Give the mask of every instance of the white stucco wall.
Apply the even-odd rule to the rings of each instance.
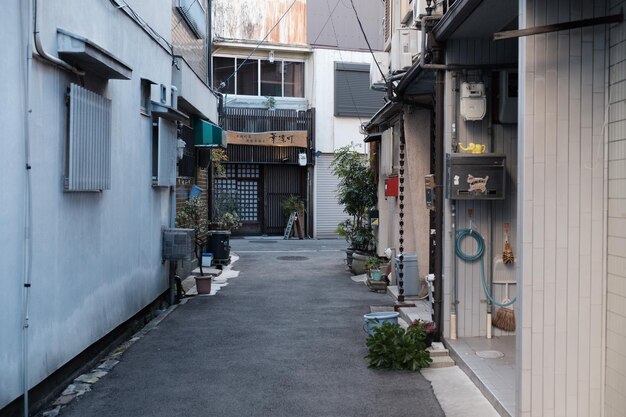
[[[168,288],[167,265],[161,263],[161,229],[169,226],[172,213],[169,188],[152,188],[152,118],[140,114],[140,78],[146,78],[169,87],[171,80],[171,56],[123,12],[106,1],[59,0],[55,2],[39,2],[42,44],[49,54],[56,55],[56,28],[60,27],[96,43],[132,68],[132,79],[105,81],[86,75],[85,86],[112,100],[112,130],[111,189],[100,193],[64,193],[63,185],[66,121],[65,94],[71,82],[81,83],[75,75],[38,60],[32,62],[32,120],[30,141],[32,190],[32,287],[30,291],[30,326],[28,331],[29,387],[34,386],[90,345],[148,305]],[[11,140],[1,140],[0,163],[1,209],[0,213],[1,247],[5,266],[0,274],[4,294],[0,306],[0,409],[21,394],[22,343],[21,320],[23,302],[25,147],[24,120],[25,53],[26,35],[19,19],[21,0],[11,0],[6,5],[0,21],[7,35],[17,41],[6,43],[0,73],[7,82],[3,83],[3,96],[12,98],[14,105],[6,106],[0,117],[0,136]],[[167,40],[171,29],[171,0],[158,0],[150,3],[150,12],[140,15]]]
[[[312,56],[313,75],[309,79],[312,90],[311,104],[316,108],[316,149],[326,153],[333,153],[335,149],[353,143],[362,146],[358,149],[365,153],[366,150],[362,143],[364,136],[358,132],[361,122],[366,122],[367,118],[349,117],[334,117],[334,86],[335,62],[344,62],[369,64],[372,56],[368,53],[352,51],[343,51],[331,49],[315,49]]]

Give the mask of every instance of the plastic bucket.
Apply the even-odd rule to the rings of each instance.
[[[399,312],[376,312],[374,313],[369,313],[364,315],[364,323],[363,327],[365,331],[369,334],[373,334],[373,328],[379,327],[386,322],[394,324],[398,324],[398,320]]]
[[[212,266],[213,256],[213,254],[211,253],[202,253],[202,266],[204,267],[208,267]]]

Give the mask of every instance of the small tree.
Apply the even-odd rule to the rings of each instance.
[[[339,180],[337,191],[338,202],[344,206],[344,211],[352,217],[350,221],[340,223],[338,228],[345,229],[346,238],[354,249],[367,251],[373,240],[373,234],[368,219],[369,212],[377,203],[377,191],[373,173],[365,157],[356,151],[353,146],[347,146],[338,149],[331,164],[332,173],[337,176]]]
[[[208,209],[206,203],[198,197],[194,197],[185,202],[176,213],[176,227],[194,229],[194,253],[199,263],[200,271],[201,275],[204,275],[202,267],[201,250],[206,240],[208,229]]]

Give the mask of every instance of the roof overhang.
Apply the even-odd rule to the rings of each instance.
[[[433,33],[438,41],[442,42],[448,39],[475,38],[492,38],[493,34],[504,29],[516,29],[519,12],[518,0],[456,0],[433,29]]]
[[[127,80],[131,79],[132,73],[132,69],[127,65],[107,51],[86,38],[71,33],[58,27],[57,32],[58,54],[60,58],[72,65],[84,70],[88,73],[92,73],[105,79],[120,79]]]
[[[151,115],[162,118],[167,120],[185,122],[190,118],[187,115],[174,108],[157,102],[151,101]]]

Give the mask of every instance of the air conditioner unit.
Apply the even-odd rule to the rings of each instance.
[[[412,0],[412,9],[413,21],[416,26],[421,26],[422,17],[428,14],[426,10],[427,5],[426,0]],[[433,9],[431,15],[438,15],[442,14],[443,10],[443,2],[437,2],[433,0],[430,6],[434,8]]]
[[[419,53],[419,50],[421,35],[417,30],[411,29],[400,29],[395,32],[392,40],[391,57],[391,63],[390,67],[392,72],[405,70],[412,66],[413,62],[413,57]]]
[[[381,89],[386,87],[385,80],[381,74],[380,69],[385,74],[385,78],[389,73],[389,52],[374,52],[375,61],[372,61],[370,65],[370,88],[375,89]]]
[[[405,23],[409,22],[409,24],[412,17],[413,11],[411,2],[416,0],[400,0],[400,20],[402,24],[407,24]]]

